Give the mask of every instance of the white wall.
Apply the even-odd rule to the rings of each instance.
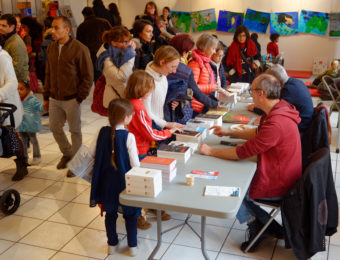
[[[239,12],[245,12],[247,8],[253,9],[266,12],[278,12],[301,11],[302,9],[314,11],[329,12],[340,12],[340,0],[155,0],[160,13],[164,6],[169,6],[172,10],[189,11],[193,11],[211,8],[215,8],[216,12],[216,16],[218,19],[218,11],[223,10]],[[329,38],[326,36],[321,36],[309,34],[299,34],[290,36],[281,36],[279,44],[280,49],[285,55],[285,65],[287,69],[312,70],[314,57],[324,57],[330,59],[335,57],[340,59],[340,38]],[[105,7],[112,2],[118,4],[122,18],[123,24],[130,28],[134,21],[135,16],[142,13],[148,0],[104,0]],[[87,5],[92,6],[92,0],[59,0],[61,5],[70,5],[72,9],[75,20],[78,26],[83,20],[81,10]],[[208,32],[216,34],[224,43],[228,45],[232,42],[233,34],[229,33],[213,31]],[[266,51],[266,46],[269,41],[269,27],[266,34],[259,34],[259,41],[262,47],[262,53]],[[4,12],[12,12],[12,7],[11,0],[1,0]],[[36,1],[38,10],[40,0],[31,0],[33,8]],[[196,40],[201,33],[192,33],[193,36]]]

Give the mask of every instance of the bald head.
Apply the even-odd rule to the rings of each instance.
[[[255,79],[252,84],[254,89],[261,89],[265,93],[267,98],[270,99],[279,99],[280,97],[281,90],[280,83],[277,78],[271,75],[267,74],[262,74],[255,78]]]

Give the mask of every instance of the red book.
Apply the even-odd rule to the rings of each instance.
[[[141,167],[145,168],[149,168],[162,170],[170,172],[176,167],[176,159],[159,157],[150,156],[146,156],[141,162]]]

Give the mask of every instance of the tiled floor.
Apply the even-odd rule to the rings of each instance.
[[[60,157],[59,151],[44,119],[43,131],[38,135],[42,154],[42,162],[40,166],[29,167],[29,175],[22,181],[15,183],[10,180],[15,170],[14,160],[6,159],[0,159],[0,190],[15,188],[20,192],[22,200],[20,208],[14,215],[5,217],[0,212],[0,260],[19,259],[31,260],[48,259],[58,260],[63,259],[71,260],[92,259],[134,259],[145,260],[156,244],[156,224],[154,221],[151,229],[144,231],[138,230],[139,254],[134,258],[127,256],[125,249],[127,243],[124,222],[122,218],[118,218],[118,230],[121,241],[119,253],[113,256],[107,257],[107,250],[104,217],[100,217],[98,208],[90,208],[88,204],[90,188],[88,183],[77,178],[65,178],[66,170],[56,170],[55,166]],[[238,247],[245,238],[246,225],[240,225],[235,219],[229,220],[207,218],[207,248],[210,259],[227,260],[265,259],[282,260],[290,260],[295,258],[291,250],[284,249],[283,241],[270,238],[264,241],[255,253],[243,254]],[[155,258],[165,260],[174,260],[203,259],[200,249],[200,241],[191,231],[188,227],[180,227],[164,235],[162,245]],[[84,143],[88,145],[99,126],[106,125],[106,119],[92,113],[90,109],[90,100],[86,100],[82,105],[82,126]],[[317,254],[313,259],[336,260],[340,254],[340,232],[327,239],[327,251]],[[340,159],[337,153],[332,153],[332,161],[338,194],[340,194]],[[180,223],[185,218],[184,214],[171,212],[173,219],[164,223],[164,229]],[[333,146],[337,138],[336,122],[338,113],[333,113],[332,117],[333,135]],[[200,217],[194,215],[191,220],[192,227],[200,232]]]

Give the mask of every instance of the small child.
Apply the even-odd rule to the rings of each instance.
[[[36,133],[40,131],[42,127],[41,121],[39,113],[44,113],[43,105],[33,94],[30,89],[29,81],[19,81],[18,86],[18,90],[22,103],[24,110],[23,118],[19,128],[20,135],[23,141],[24,155],[27,161],[28,155],[27,148],[29,140],[33,146],[33,160],[29,163],[32,165],[38,165],[41,161],[41,157],[39,145]]]
[[[339,77],[339,60],[335,59],[331,62],[331,64],[330,68],[319,75],[314,79],[313,84],[314,85],[316,86],[320,84],[323,76],[327,75],[333,78],[335,78]]]
[[[135,135],[140,160],[146,157],[151,145],[152,141],[162,141],[170,138],[175,131],[182,131],[178,128],[166,129],[160,131],[152,128],[152,121],[147,112],[144,106],[143,100],[147,98],[152,92],[155,87],[153,76],[142,70],[137,70],[129,77],[125,91],[125,97],[131,100],[135,114],[128,126],[129,131]],[[138,227],[141,229],[146,229],[152,226],[146,220],[144,212],[142,212],[142,215],[138,217]],[[168,220],[172,217],[164,211],[162,211],[162,220]],[[157,213],[153,210],[149,210],[153,214]]]
[[[98,204],[102,204],[102,210],[106,212],[105,219],[105,223],[108,240],[108,254],[111,255],[117,251],[119,242],[116,227],[116,223],[118,216],[118,209],[122,209],[127,234],[128,248],[128,252],[130,256],[135,256],[137,252],[137,213],[140,212],[140,208],[125,206],[119,203],[119,194],[126,188],[125,181],[125,175],[131,168],[140,166],[134,135],[130,133],[126,130],[125,126],[129,124],[133,116],[133,108],[131,102],[126,99],[116,99],[109,102],[108,113],[108,117],[110,126],[105,126],[100,129],[96,143],[90,146],[90,150],[95,150],[95,159],[91,187],[90,202],[90,206],[94,207]]]

